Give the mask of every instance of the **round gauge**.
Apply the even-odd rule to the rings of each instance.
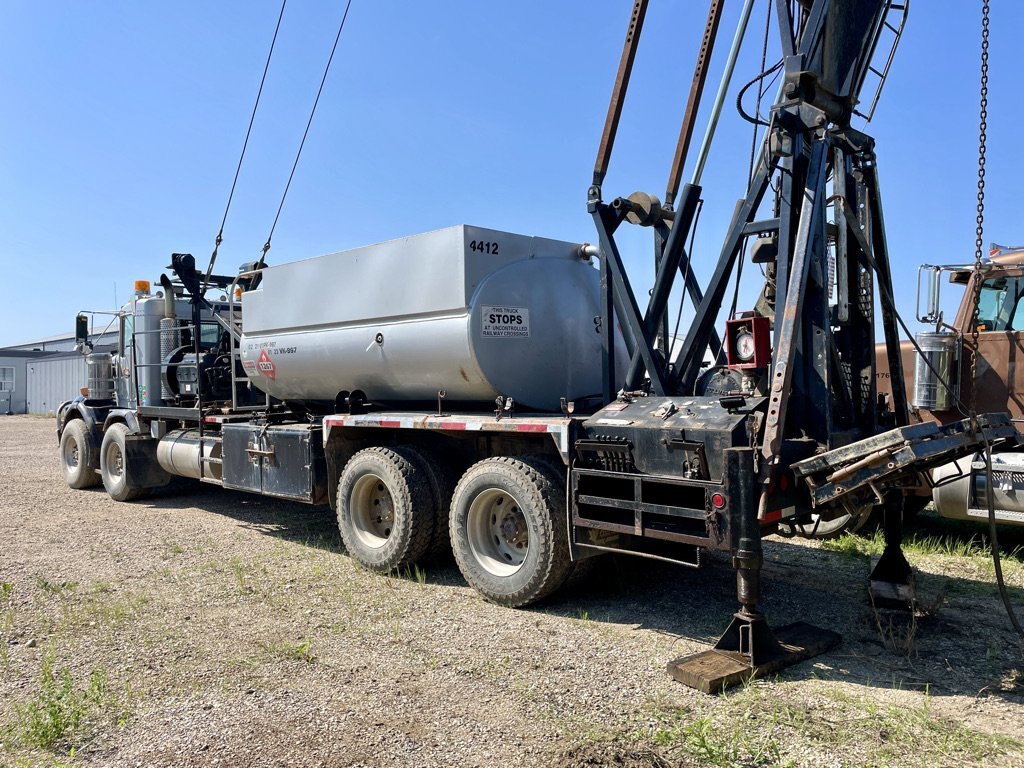
[[[755,341],[753,335],[748,331],[741,331],[735,338],[735,350],[738,359],[743,362],[748,362],[754,357],[755,351]]]

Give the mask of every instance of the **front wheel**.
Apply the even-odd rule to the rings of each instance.
[[[132,475],[127,459],[126,438],[130,433],[128,427],[122,423],[114,423],[104,433],[100,450],[100,467],[102,482],[110,497],[117,501],[125,502],[138,498],[145,492],[145,488],[136,482]]]
[[[102,481],[97,471],[99,467],[99,456],[84,422],[78,417],[66,424],[61,434],[60,447],[63,473],[68,486],[73,489],[84,489],[98,485]]]
[[[460,480],[453,495],[450,520],[452,546],[459,568],[467,582],[491,602],[512,607],[524,606],[542,599],[561,587],[573,569],[569,553],[565,500],[558,477],[546,462],[527,457],[515,458],[502,457],[483,460],[471,467]]]

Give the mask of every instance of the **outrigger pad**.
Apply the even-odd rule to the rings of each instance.
[[[667,671],[675,680],[706,693],[716,693],[757,676],[766,675],[828,651],[840,644],[842,639],[838,633],[801,622],[790,624],[775,630],[774,634],[764,624],[759,631],[754,623],[750,628],[761,637],[761,650],[751,654],[729,649],[733,644],[730,638],[735,637],[739,619],[735,619],[714,649],[673,660],[667,664]]]
[[[869,594],[874,608],[899,611],[914,611],[916,604],[916,592],[914,574],[901,549],[887,547],[880,558],[872,558],[872,569],[869,579]]]

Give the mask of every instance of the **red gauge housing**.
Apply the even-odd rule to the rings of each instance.
[[[771,359],[770,323],[768,317],[754,317],[735,318],[726,322],[726,341],[727,361],[729,369],[746,370],[768,368]]]

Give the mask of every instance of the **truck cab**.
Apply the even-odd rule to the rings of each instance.
[[[917,319],[933,328],[918,334],[916,339],[931,366],[924,362],[910,341],[901,342],[905,389],[910,406],[912,422],[934,421],[944,425],[964,418],[961,404],[974,404],[977,412],[1006,411],[1016,423],[1024,422],[1024,319],[1024,248],[998,248],[994,248],[978,271],[971,265],[921,265],[919,272]],[[964,460],[932,471],[931,483],[942,483],[935,488],[923,483],[915,489],[907,505],[920,508],[933,499],[940,516],[957,519],[982,519],[988,516],[982,473],[973,472],[969,462]],[[997,497],[1006,496],[1004,507],[996,509],[997,521],[1024,525],[1024,508],[1016,509],[1013,474],[1024,467],[1024,457],[1017,453],[1003,453],[994,458],[994,478],[1003,490],[997,489]],[[946,322],[941,307],[941,284],[945,276],[952,285],[962,286],[963,293],[951,323]],[[879,395],[890,397],[893,388],[884,346],[878,344],[876,377]],[[977,351],[973,350],[973,323],[977,317]]]

